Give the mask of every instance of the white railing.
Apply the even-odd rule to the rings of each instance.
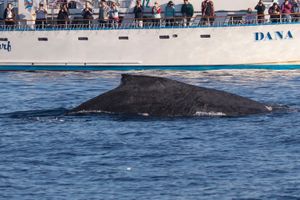
[[[78,19],[74,20],[63,21],[53,20],[49,19],[40,21],[38,20],[22,20],[6,21],[4,20],[0,21],[0,31],[23,30],[64,30],[66,29],[70,30],[77,29],[128,29],[145,28],[143,29],[152,28],[174,28],[183,27],[187,28],[194,27],[206,27],[235,26],[263,24],[272,23],[272,24],[293,23],[300,22],[300,15],[295,14],[289,17],[282,15],[277,16],[277,18],[271,17],[265,14],[264,18],[260,18],[255,15],[250,16],[248,15],[234,15],[223,17],[204,18],[199,15],[191,18],[181,17],[175,17],[171,19],[154,19],[150,18],[136,19],[121,19],[120,21],[116,21],[110,20],[105,23],[99,23],[99,21],[95,19],[91,20]]]

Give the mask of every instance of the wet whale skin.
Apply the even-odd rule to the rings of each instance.
[[[256,101],[223,91],[201,87],[191,85],[177,81],[165,78],[138,75],[122,74],[121,84],[118,87],[83,103],[71,111],[74,112],[83,112],[87,113],[92,112],[101,112],[125,114],[133,114],[155,116],[199,116],[206,115],[229,116],[238,116],[254,114],[266,113],[270,111],[265,105]]]

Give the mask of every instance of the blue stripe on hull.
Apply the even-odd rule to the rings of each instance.
[[[216,70],[224,70],[228,69],[237,70],[258,69],[273,70],[300,70],[300,65],[228,65],[206,66],[199,66],[195,65],[189,66],[35,66],[37,65],[31,66],[0,66],[0,71],[97,71],[114,70],[118,71],[139,70],[184,70],[193,71]]]

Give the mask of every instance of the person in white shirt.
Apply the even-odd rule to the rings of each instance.
[[[8,3],[6,9],[4,11],[4,15],[5,25],[14,25],[15,23],[15,15],[12,4],[10,3]]]
[[[110,9],[110,16],[111,26],[117,28],[119,23],[119,12],[117,4],[114,2],[113,1]]]

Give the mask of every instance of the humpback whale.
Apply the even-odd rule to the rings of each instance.
[[[123,74],[120,85],[116,88],[111,90],[85,102],[71,110],[71,113],[81,113],[98,112],[124,114],[128,114],[164,117],[173,116],[239,116],[264,113],[270,112],[270,108],[263,104],[253,100],[230,93],[218,90],[201,87],[196,86],[165,78],[140,75]]]

